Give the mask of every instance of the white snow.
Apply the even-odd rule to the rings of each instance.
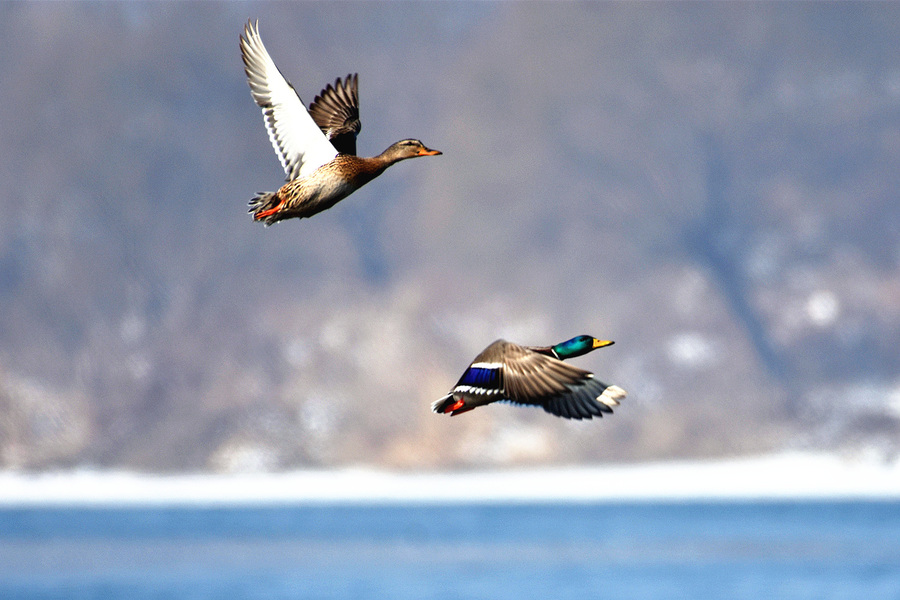
[[[47,505],[233,505],[271,503],[504,502],[706,500],[825,499],[900,499],[900,461],[886,461],[873,457],[793,452],[779,455],[696,462],[668,462],[607,466],[490,470],[459,472],[398,472],[365,468],[299,471],[283,473],[152,475],[118,471],[84,470],[34,474],[15,472],[0,472],[0,506]]]

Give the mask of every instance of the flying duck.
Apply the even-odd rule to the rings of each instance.
[[[516,404],[541,406],[546,412],[568,419],[589,419],[613,412],[612,408],[627,396],[625,390],[615,385],[610,385],[595,378],[592,373],[563,362],[563,360],[587,354],[595,349],[611,345],[613,341],[597,339],[591,336],[581,335],[553,346],[541,347],[522,346],[502,339],[493,342],[474,359],[451,392],[432,404],[432,410],[437,413],[456,415],[493,402],[506,401]]]
[[[308,110],[292,86],[279,71],[262,42],[257,23],[248,22],[240,39],[241,52],[252,97],[261,108],[270,140],[285,172],[287,183],[275,192],[260,193],[248,203],[254,219],[268,225],[289,218],[305,218],[330,208],[373,179],[394,163],[412,157],[441,155],[440,151],[430,149],[417,139],[404,139],[393,144],[378,156],[368,158],[356,156],[356,137],[361,128],[358,103],[358,74],[352,74],[329,85],[316,97]]]

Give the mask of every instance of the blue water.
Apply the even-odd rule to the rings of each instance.
[[[763,503],[685,503],[270,507],[248,508],[77,508],[0,510],[0,599],[129,599],[239,600],[244,599],[521,599],[525,598],[708,599],[900,599],[900,502],[767,502]]]

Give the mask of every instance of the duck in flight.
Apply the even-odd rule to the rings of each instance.
[[[356,138],[361,128],[358,103],[358,76],[354,74],[327,86],[314,100],[308,110],[292,86],[279,71],[262,42],[257,24],[248,22],[239,41],[246,74],[253,99],[261,107],[270,140],[285,172],[287,183],[275,192],[260,193],[248,203],[254,219],[268,225],[289,218],[306,218],[331,207],[379,175],[396,162],[413,157],[441,155],[440,151],[429,149],[417,139],[406,139],[396,142],[376,157],[360,157],[356,155]]]
[[[581,335],[553,346],[543,347],[522,346],[505,340],[497,340],[480,353],[468,367],[452,391],[432,404],[432,410],[437,413],[456,415],[493,402],[506,401],[514,404],[540,406],[547,412],[568,419],[590,419],[611,412],[627,394],[622,388],[602,382],[590,372],[565,363],[564,359],[580,356],[602,347],[613,345],[612,341]]]

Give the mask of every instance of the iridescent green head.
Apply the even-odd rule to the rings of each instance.
[[[580,335],[568,340],[560,343],[552,347],[552,349],[560,359],[566,359],[583,355],[595,349],[611,345],[615,342],[608,340],[600,340],[591,336],[585,335]]]

